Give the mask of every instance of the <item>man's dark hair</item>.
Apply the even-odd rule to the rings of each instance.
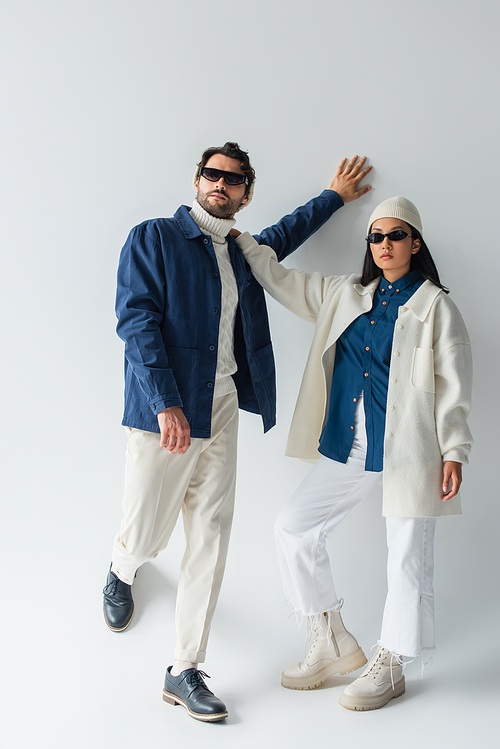
[[[197,166],[197,172],[196,179],[198,179],[202,168],[206,165],[208,161],[213,155],[220,154],[239,161],[241,168],[247,179],[246,190],[247,195],[251,186],[255,180],[255,172],[251,164],[248,156],[248,152],[243,151],[236,142],[226,142],[224,146],[216,147],[210,147],[203,152],[201,159]]]

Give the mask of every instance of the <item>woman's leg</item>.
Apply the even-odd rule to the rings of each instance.
[[[388,565],[388,592],[384,612],[380,642],[385,649],[404,657],[414,658],[420,655],[423,650],[431,650],[435,649],[434,630],[434,601],[433,586],[435,518],[395,518],[391,517],[387,519]]]
[[[380,473],[365,471],[366,439],[363,404],[361,397],[356,412],[355,439],[347,463],[343,464],[322,456],[291,498],[278,517],[275,527],[275,535],[285,595],[295,612],[309,617],[340,608],[334,585],[325,541],[371,490],[380,478]]]
[[[385,606],[379,647],[370,663],[361,676],[345,689],[340,699],[340,704],[352,710],[373,710],[384,706],[392,699],[403,694],[406,689],[402,666],[402,657],[416,658],[425,650],[434,650],[433,548],[436,518],[387,518],[388,564],[388,593]]]

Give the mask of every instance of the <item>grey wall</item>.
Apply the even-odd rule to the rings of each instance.
[[[498,91],[493,78],[498,65],[498,7],[496,2],[360,0],[349,2],[231,1],[207,2],[20,0],[4,5],[0,45],[3,71],[2,168],[2,414],[3,502],[6,521],[3,548],[9,567],[10,596],[22,607],[21,587],[33,578],[46,611],[44,637],[51,637],[61,619],[61,592],[71,575],[86,594],[84,610],[96,607],[120,513],[124,443],[121,426],[122,346],[114,332],[114,287],[118,253],[131,226],[147,218],[171,215],[179,204],[193,201],[191,175],[203,147],[235,139],[249,151],[258,176],[254,202],[238,216],[237,228],[258,231],[324,189],[343,155],[366,154],[374,168],[370,196],[344,208],[288,262],[303,269],[339,274],[359,270],[367,217],[378,201],[402,193],[420,207],[426,237],[440,271],[469,327],[475,359],[475,389],[471,424],[476,442],[463,487],[464,516],[440,521],[437,538],[438,639],[443,648],[457,649],[471,628],[487,640],[497,612],[490,593],[497,564],[498,489],[496,481],[499,359],[495,281],[498,274]],[[293,647],[302,648],[286,616],[272,538],[273,518],[309,468],[282,455],[313,328],[269,301],[279,380],[278,426],[264,438],[258,417],[241,414],[238,502],[229,565],[212,640],[214,655],[226,649],[216,633],[229,621],[235,633],[245,636],[250,659],[264,641],[278,673]],[[331,552],[347,616],[366,646],[376,640],[384,598],[384,532],[378,488],[349,521]],[[157,566],[175,584],[183,538],[179,529]],[[12,621],[11,637],[28,637],[31,628],[25,619]],[[161,659],[169,660],[173,634],[171,630]],[[14,669],[20,689],[23,671]]]

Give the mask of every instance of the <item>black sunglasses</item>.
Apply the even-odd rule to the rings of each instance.
[[[399,241],[403,240],[408,236],[412,237],[413,235],[402,230],[396,230],[386,234],[378,233],[372,233],[368,235],[365,239],[370,243],[377,244],[382,242],[386,236],[391,241]]]
[[[201,176],[212,182],[217,182],[223,177],[227,185],[232,185],[248,184],[248,178],[243,174],[207,167],[203,167],[200,172]]]

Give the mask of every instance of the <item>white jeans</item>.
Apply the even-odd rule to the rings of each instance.
[[[327,539],[347,516],[369,493],[380,478],[381,473],[365,471],[366,445],[365,415],[362,395],[357,403],[353,446],[346,465],[322,456],[283,509],[276,522],[275,534],[285,595],[295,612],[312,617],[340,606],[335,589],[326,544]],[[433,549],[434,545],[435,518],[408,518],[386,517],[388,553],[388,592],[384,611],[380,644],[390,651],[409,658],[417,657],[424,650],[434,649]],[[370,565],[368,553],[362,550],[364,564]],[[358,550],[356,563],[360,565],[360,554]]]
[[[204,661],[210,626],[220,590],[225,566],[234,506],[238,418],[238,404],[236,391],[213,399],[212,433],[209,439],[192,439],[190,447],[184,455],[171,454],[159,445],[159,434],[128,428],[128,440],[122,524],[114,542],[111,569],[125,582],[132,584],[138,567],[157,556],[167,545],[181,509],[186,539],[186,549],[182,561],[176,608],[177,646],[174,655],[175,659],[199,663]]]

